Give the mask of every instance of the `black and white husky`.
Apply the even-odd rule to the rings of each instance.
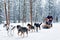
[[[8,35],[13,35],[13,34],[15,27],[16,26],[4,24],[3,27],[5,27]]]
[[[25,27],[23,27],[19,25],[14,26],[12,25],[9,26],[6,24],[5,23],[3,27],[6,27],[7,33],[10,33],[12,36],[12,30],[14,34],[14,29],[17,28],[18,33],[18,37],[20,32],[22,37],[22,34],[24,38],[24,35],[25,31],[28,37],[28,29]]]

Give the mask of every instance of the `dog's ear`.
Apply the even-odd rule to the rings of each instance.
[[[4,24],[3,27],[7,26],[7,24]]]

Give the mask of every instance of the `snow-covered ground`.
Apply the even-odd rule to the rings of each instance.
[[[28,37],[25,36],[23,39],[22,37],[17,35],[17,30],[15,30],[13,36],[9,36],[7,35],[7,31],[6,31],[4,27],[3,29],[3,24],[0,24],[0,40],[60,40],[60,23],[53,23],[53,27],[50,29],[42,29],[37,32],[29,32]],[[13,25],[17,25],[18,23],[13,24],[12,22]],[[21,25],[23,25],[22,23]],[[25,25],[26,27],[26,24]]]

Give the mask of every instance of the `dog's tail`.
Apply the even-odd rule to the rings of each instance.
[[[41,21],[40,26],[42,23]]]
[[[11,29],[12,31],[15,27],[15,26]]]

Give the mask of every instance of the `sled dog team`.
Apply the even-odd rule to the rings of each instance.
[[[17,34],[22,36],[23,35],[24,38],[24,35],[26,33],[28,37],[28,32],[32,30],[32,32],[35,32],[35,31],[38,32],[38,30],[40,30],[41,29],[41,25],[42,23],[34,23],[34,26],[30,24],[28,22],[27,27],[21,26],[21,25],[16,25],[16,26],[11,25],[12,28],[11,28],[12,31],[14,31],[15,28],[17,28],[18,33]],[[52,20],[53,20],[53,17],[52,16],[48,16],[45,18],[45,23],[42,25],[42,28],[44,28],[44,29],[48,29],[52,27]],[[7,32],[9,29],[8,25],[6,24],[3,25],[3,27],[6,27]],[[28,27],[28,28],[27,28]]]

